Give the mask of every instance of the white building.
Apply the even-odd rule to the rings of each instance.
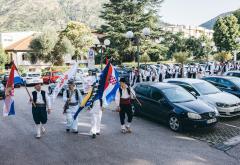
[[[202,27],[194,26],[178,25],[169,25],[171,26],[164,27],[163,30],[166,31],[171,32],[175,34],[180,32],[184,34],[184,37],[188,38],[191,37],[199,38],[200,36],[204,35],[211,39],[213,38],[213,35],[214,31],[212,30],[207,29]]]

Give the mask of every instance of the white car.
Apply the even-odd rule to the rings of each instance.
[[[22,75],[23,83],[26,85],[31,85],[39,83],[43,84],[43,80],[40,73],[32,72],[28,72],[30,73],[25,73]]]
[[[223,92],[211,84],[203,80],[198,79],[178,78],[176,79],[166,79],[165,82],[172,83],[180,86],[184,88],[196,97],[202,100],[210,105],[215,106],[219,112],[221,117],[231,117],[240,115],[240,99],[237,97],[231,94],[224,92]]]

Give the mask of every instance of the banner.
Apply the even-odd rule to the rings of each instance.
[[[78,64],[80,63],[76,62],[71,68],[71,69],[58,79],[57,82],[56,87],[54,88],[52,96],[53,100],[57,98],[55,97],[57,97],[59,93],[62,89],[65,84],[67,84],[68,80],[69,80],[74,77],[76,73],[78,68]]]

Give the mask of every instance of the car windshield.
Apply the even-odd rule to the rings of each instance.
[[[28,74],[29,77],[40,77],[40,74]]]
[[[238,78],[232,78],[231,80],[236,86],[240,88],[240,79]]]
[[[195,100],[195,97],[182,88],[180,87],[175,87],[173,88],[169,88],[161,90],[163,91],[163,92],[170,101],[174,103],[185,102],[191,101]]]
[[[206,95],[220,93],[221,91],[213,85],[207,82],[198,82],[200,83],[196,83],[192,84],[194,88],[197,88],[195,89],[201,93],[201,94]]]
[[[54,72],[53,75],[55,76],[59,76],[64,75],[60,72]]]

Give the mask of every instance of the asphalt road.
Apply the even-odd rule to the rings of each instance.
[[[229,154],[211,147],[206,143],[192,138],[186,134],[180,134],[172,132],[166,127],[158,123],[153,122],[143,118],[134,118],[132,128],[134,132],[131,134],[124,135],[120,133],[120,127],[118,114],[108,110],[104,112],[102,122],[102,134],[93,140],[88,134],[90,127],[90,117],[88,112],[82,112],[79,117],[79,135],[65,133],[64,118],[62,111],[63,103],[59,97],[54,104],[54,110],[50,116],[47,126],[47,134],[43,136],[40,140],[34,138],[35,129],[31,111],[31,106],[28,102],[28,97],[23,87],[15,90],[15,107],[16,115],[4,118],[0,114],[0,165],[45,165],[56,164],[60,165],[64,164],[69,165],[82,164],[96,165],[100,164],[139,165],[146,165],[150,164],[163,165],[187,165],[192,164],[196,165],[200,164],[205,165],[238,165],[240,162]],[[2,100],[0,106],[2,108]]]

